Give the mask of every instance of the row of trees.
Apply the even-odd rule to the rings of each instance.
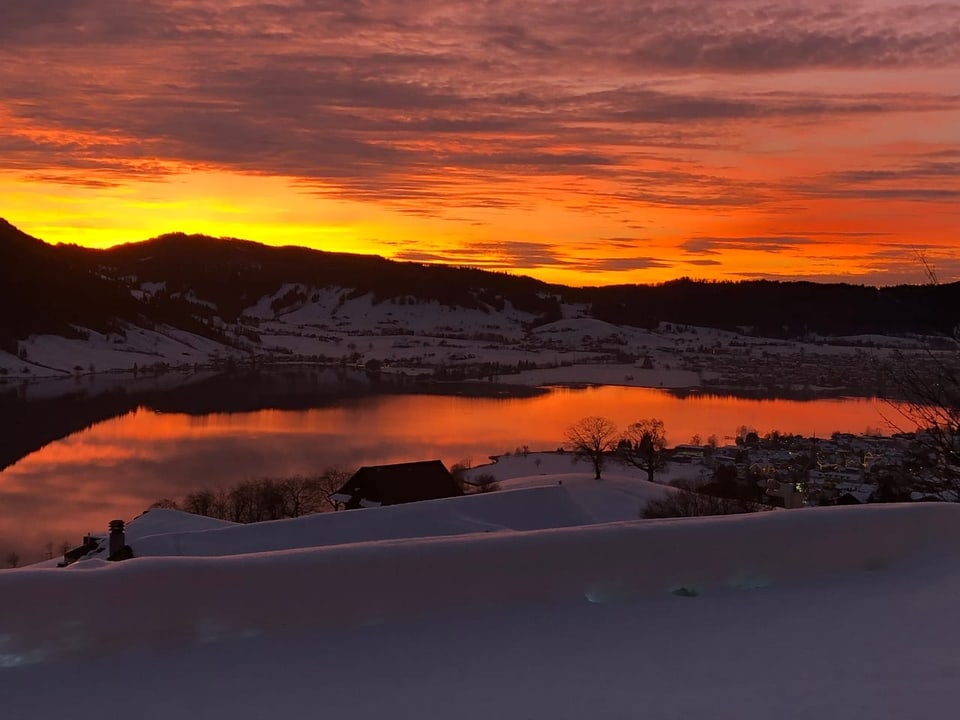
[[[960,351],[938,352],[927,350],[919,354],[896,354],[885,370],[891,380],[895,392],[889,403],[905,422],[899,424],[894,417],[887,421],[895,428],[910,431],[913,424],[922,430],[921,439],[937,457],[944,480],[951,484],[960,499]]]
[[[621,432],[615,423],[608,418],[597,416],[590,416],[581,419],[567,429],[566,440],[577,456],[586,460],[592,465],[597,480],[601,479],[602,470],[610,458],[645,471],[649,480],[653,481],[655,471],[664,465],[667,440],[663,421],[655,418],[642,420],[629,425],[626,430]]]
[[[568,428],[566,439],[577,456],[590,462],[598,480],[606,463],[612,461],[636,467],[646,472],[648,480],[653,482],[655,471],[665,466],[667,440],[663,421],[655,418],[642,420],[631,424],[622,432],[608,417],[590,416],[582,419]],[[744,484],[738,482],[735,467],[720,467],[710,481],[699,487],[691,483],[674,485],[674,490],[645,504],[642,514],[644,518],[684,517],[752,512],[765,509],[761,502],[761,492],[756,482]],[[700,444],[696,437],[695,444]]]
[[[164,499],[154,503],[153,507],[179,509],[192,513],[240,523],[247,523],[296,517],[309,514],[340,509],[340,505],[333,497],[353,473],[340,468],[332,467],[317,475],[306,476],[300,475],[283,478],[266,478],[242,481],[230,487],[214,489],[205,488],[190,493],[180,500]]]

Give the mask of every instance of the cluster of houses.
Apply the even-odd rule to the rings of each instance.
[[[856,504],[896,501],[958,501],[958,482],[952,473],[939,466],[937,455],[919,433],[899,433],[891,436],[864,434],[835,433],[829,438],[807,437],[774,433],[762,438],[755,433],[748,433],[735,445],[713,448],[707,446],[681,445],[674,449],[672,459],[676,462],[699,462],[716,472],[722,468],[735,473],[739,483],[758,489],[758,499],[768,504],[791,508],[807,506]]]
[[[844,348],[840,351],[820,352],[810,346],[790,341],[771,341],[765,345],[754,339],[709,345],[688,345],[682,355],[682,367],[699,373],[704,388],[734,388],[763,395],[767,394],[812,397],[825,393],[835,394],[841,391],[868,396],[884,394],[888,378],[881,372],[871,351],[860,348]]]

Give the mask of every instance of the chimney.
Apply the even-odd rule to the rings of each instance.
[[[125,546],[124,520],[112,520],[109,524],[108,551],[108,559],[123,559],[123,550]]]

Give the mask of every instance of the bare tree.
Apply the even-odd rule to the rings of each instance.
[[[466,480],[466,472],[472,468],[472,458],[467,457],[452,465],[450,469],[450,473],[459,487],[466,493],[468,489],[464,486],[468,484]]]
[[[894,388],[890,403],[902,418],[917,426],[917,439],[935,455],[945,485],[953,490],[954,500],[960,500],[960,325],[954,325],[952,333],[940,324],[937,337],[928,339],[923,350],[915,353],[898,352],[887,366],[881,370],[881,376]],[[927,256],[925,250],[916,250],[917,259],[923,270],[929,286],[939,286],[940,282],[934,266]],[[897,423],[887,418],[892,426],[898,427]]]
[[[572,447],[575,456],[589,461],[594,469],[596,480],[601,479],[601,473],[608,455],[614,452],[620,439],[617,427],[609,418],[595,416],[588,416],[571,425],[566,432],[566,440]]]
[[[11,551],[6,554],[5,558],[7,565],[11,568],[17,568],[20,564],[21,559],[19,554],[15,551]]]
[[[214,493],[212,508],[213,517],[220,519],[227,519],[230,512],[230,495],[227,489],[220,487]]]
[[[701,493],[690,487],[682,487],[659,498],[648,501],[642,510],[640,516],[645,519],[705,516],[750,513],[769,509],[759,504],[741,500],[718,497]]]
[[[481,473],[476,475],[469,480],[464,479],[461,488],[465,494],[480,494],[492,492],[499,490],[500,486],[494,475],[490,473]]]
[[[214,494],[212,490],[205,488],[189,494],[183,500],[182,508],[185,512],[212,517],[216,516],[213,511],[214,499]]]
[[[327,467],[323,473],[315,478],[317,485],[318,498],[330,508],[335,511],[341,509],[342,505],[340,501],[336,500],[334,496],[353,474],[353,472],[339,467]]]
[[[279,480],[279,488],[283,498],[283,512],[286,517],[297,517],[317,511],[318,497],[317,483],[311,478],[300,475],[296,475]]]
[[[887,401],[905,422],[915,426],[918,440],[935,455],[945,483],[960,495],[960,354],[957,350],[938,351],[928,348],[916,354],[897,353],[886,372],[894,390]],[[900,423],[887,417],[891,425],[899,429]]]
[[[254,512],[253,481],[244,481],[234,486],[229,490],[228,499],[228,519],[234,522],[249,522],[253,521],[255,510]]]
[[[648,481],[653,482],[655,470],[663,468],[666,462],[665,451],[667,441],[663,421],[656,418],[640,420],[630,425],[618,446],[618,455],[622,461],[646,472]]]
[[[302,516],[331,509],[340,509],[341,505],[333,496],[351,476],[352,472],[336,467],[329,467],[321,474],[310,476],[299,475],[282,478],[267,477],[256,480],[243,480],[228,488],[200,489],[185,496],[180,505],[187,512],[242,523],[257,522]],[[154,503],[153,507],[178,507],[177,503],[170,500]]]
[[[754,427],[746,425],[739,425],[736,430],[735,441],[738,446],[748,443],[748,439],[758,439],[758,433]]]
[[[281,481],[271,478],[262,478],[254,485],[254,522],[286,518],[285,498]]]

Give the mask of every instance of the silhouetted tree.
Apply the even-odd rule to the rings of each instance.
[[[576,457],[588,460],[591,464],[595,473],[595,479],[601,479],[601,473],[608,455],[616,450],[619,439],[617,426],[608,418],[596,416],[590,416],[581,419],[566,430],[566,441],[571,446]]]
[[[494,492],[500,489],[500,485],[492,474],[484,473],[479,475],[473,480],[476,488],[476,492],[480,494]]]
[[[927,278],[926,290],[939,296],[935,302],[932,295],[917,314],[923,325],[933,328],[937,337],[927,343],[923,353],[908,355],[897,353],[882,375],[889,379],[901,404],[895,405],[898,412],[923,431],[917,436],[938,455],[945,481],[952,487],[956,499],[960,501],[960,324],[956,323],[956,301],[946,300],[947,294],[958,290],[959,282],[946,287],[940,283],[935,268],[923,251],[917,251],[917,259]],[[911,292],[922,292],[918,287]]]
[[[214,494],[212,490],[208,489],[203,489],[189,494],[183,499],[182,508],[185,512],[201,515],[215,517],[214,508]]]
[[[641,517],[648,519],[682,517],[690,517],[748,513],[768,509],[761,505],[746,501],[719,497],[698,492],[690,485],[679,485],[676,490],[656,499],[648,501],[641,512]]]
[[[903,419],[917,428],[917,440],[936,455],[940,472],[946,485],[952,488],[960,499],[960,350],[938,351],[927,349],[921,353],[907,354],[898,353],[886,369],[889,383],[895,389],[889,403]]]
[[[711,496],[750,503],[760,503],[764,492],[757,483],[756,478],[748,477],[745,481],[741,481],[735,467],[730,465],[720,465],[715,470],[710,480],[698,488],[698,492]]]
[[[739,425],[736,430],[735,439],[736,445],[741,446],[747,444],[749,438],[750,441],[755,441],[759,439],[756,429],[746,425]]]
[[[663,467],[666,460],[664,452],[667,440],[663,421],[655,418],[640,420],[630,425],[618,446],[618,454],[621,460],[646,472],[648,481],[653,482],[655,471]]]
[[[901,468],[888,468],[881,471],[876,477],[877,487],[871,498],[872,502],[884,503],[893,502],[908,502],[911,498],[911,483],[908,474]]]
[[[297,475],[284,478],[265,478],[242,481],[231,487],[212,490],[206,488],[187,494],[180,504],[168,499],[154,503],[153,507],[181,508],[187,512],[242,523],[246,523],[297,517],[308,514],[339,509],[341,505],[333,497],[353,473],[337,467],[329,467],[321,474],[310,476]]]
[[[335,493],[345,484],[353,474],[353,471],[338,467],[327,467],[323,473],[316,477],[317,489],[319,499],[330,509],[335,511],[341,509],[342,503],[338,501],[334,498]],[[317,511],[322,511],[323,507],[319,507]]]

